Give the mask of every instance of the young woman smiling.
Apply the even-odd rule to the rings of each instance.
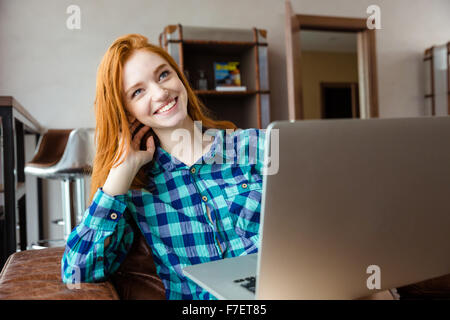
[[[256,129],[229,131],[223,129],[236,128],[231,122],[215,121],[206,116],[204,107],[199,101],[175,62],[166,51],[149,43],[143,35],[131,34],[119,38],[109,47],[98,69],[95,105],[96,119],[96,148],[91,185],[91,203],[82,220],[68,238],[62,262],[62,278],[65,283],[103,281],[117,270],[130,248],[135,236],[129,222],[134,220],[151,248],[158,273],[165,286],[167,299],[215,299],[212,295],[183,276],[182,270],[184,266],[257,252],[259,245],[259,231],[264,133]],[[182,143],[175,137],[181,134],[187,138]],[[204,131],[196,121],[209,130]]]

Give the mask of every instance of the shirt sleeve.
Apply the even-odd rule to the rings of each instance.
[[[80,224],[72,231],[67,240],[65,251],[61,263],[61,270],[63,283],[96,282],[105,281],[107,277],[115,272],[119,267],[131,247],[133,240],[133,230],[131,226],[127,221],[128,219],[126,195],[111,196],[103,192],[102,188],[99,188],[94,196],[92,203],[86,211]],[[105,249],[105,240],[109,237],[110,243]]]

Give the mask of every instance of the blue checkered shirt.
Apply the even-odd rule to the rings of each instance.
[[[152,250],[157,272],[165,287],[167,299],[215,299],[214,296],[184,276],[182,270],[185,266],[208,262],[225,258],[240,256],[257,252],[259,245],[259,234],[265,130],[247,129],[230,132],[223,130],[213,130],[211,134],[214,139],[210,149],[200,160],[190,167],[179,161],[161,148],[157,147],[154,157],[154,164],[149,172],[150,180],[148,187],[112,197],[99,188],[96,193],[80,224],[70,233],[62,260],[62,278],[65,283],[104,281],[119,268],[132,244],[134,236],[129,219],[134,219]],[[104,244],[107,237],[112,241],[106,248]],[[210,216],[205,208],[209,208]]]

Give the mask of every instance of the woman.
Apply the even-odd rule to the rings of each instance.
[[[85,213],[82,221],[69,236],[62,262],[62,278],[65,283],[103,281],[117,270],[131,246],[134,236],[130,223],[131,219],[136,222],[152,250],[158,273],[165,286],[167,299],[216,299],[212,295],[183,276],[182,270],[184,266],[258,252],[259,226],[262,179],[262,152],[265,137],[260,130],[252,129],[229,132],[226,128],[236,128],[231,122],[212,120],[205,115],[204,109],[173,59],[162,49],[148,43],[144,36],[131,34],[118,38],[106,52],[99,67],[95,105],[96,117],[96,142],[97,150],[94,162],[91,186],[91,204]]]

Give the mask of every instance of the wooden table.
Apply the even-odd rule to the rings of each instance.
[[[26,215],[26,191],[24,167],[25,165],[25,134],[30,134],[35,135],[37,145],[40,135],[44,133],[44,129],[12,96],[0,96],[0,114],[1,120],[0,137],[1,141],[0,146],[2,148],[1,157],[1,161],[3,169],[3,182],[0,186],[0,192],[3,196],[3,203],[0,204],[0,269],[1,269],[9,255],[19,250],[27,250]],[[37,180],[38,204],[39,238],[42,239],[43,234],[42,181],[39,177]],[[17,225],[19,228],[19,243],[17,240],[16,233]]]

